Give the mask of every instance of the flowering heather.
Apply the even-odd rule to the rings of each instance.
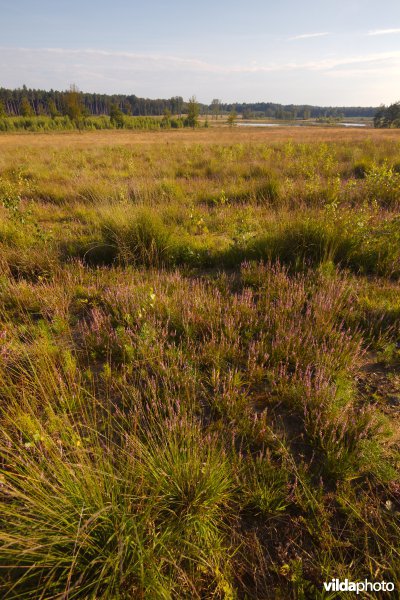
[[[359,132],[321,130],[298,132],[221,131],[219,136],[210,131],[123,135],[117,132],[47,137],[1,137],[0,202],[0,515],[0,588],[2,598],[197,599],[307,599],[324,597],[323,582],[383,580],[399,585],[399,445],[400,343],[398,181],[399,148],[396,132],[370,131],[371,141]]]

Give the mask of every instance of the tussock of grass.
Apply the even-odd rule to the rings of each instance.
[[[258,224],[242,224],[244,220],[239,220],[239,226],[229,225],[229,231],[222,217],[209,221],[200,216],[193,217],[185,211],[124,206],[115,206],[111,212],[107,210],[96,217],[97,221],[90,235],[79,235],[74,239],[59,243],[61,255],[66,259],[78,257],[88,264],[115,264],[174,267],[181,264],[190,267],[219,267],[237,268],[244,260],[274,260],[298,270],[331,262],[340,267],[362,274],[374,274],[395,277],[399,276],[400,252],[398,219],[396,215],[358,216],[347,211],[336,216],[322,212],[313,212],[311,217],[298,214],[267,212]]]
[[[2,587],[6,598],[31,597],[40,589],[47,597],[63,593],[72,598],[103,597],[130,597],[135,594],[156,598],[175,593],[199,598],[202,590],[218,590],[225,569],[223,552],[228,543],[226,527],[233,500],[233,485],[228,460],[215,445],[208,446],[196,424],[175,417],[165,423],[155,422],[151,435],[138,429],[138,415],[126,416],[101,411],[101,416],[95,416],[96,402],[85,398],[85,417],[77,420],[67,414],[51,400],[42,396],[39,409],[21,412],[20,407],[9,406],[7,416],[12,434],[2,438],[1,453],[6,469],[2,476],[2,518],[7,524],[2,535],[2,553],[0,565],[14,565]],[[9,470],[10,444],[18,457]]]
[[[117,250],[119,260],[125,264],[137,264],[157,266],[169,261],[171,256],[170,234],[155,210],[150,211],[144,209],[137,211],[130,219],[130,214],[121,214],[102,223],[101,229],[102,237],[109,246]]]

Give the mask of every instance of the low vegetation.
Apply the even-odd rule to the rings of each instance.
[[[3,136],[0,140],[0,497],[0,589],[3,598],[142,598],[289,599],[328,598],[322,584],[334,577],[400,583],[399,529],[400,499],[399,465],[400,345],[400,149],[398,136],[388,132],[266,132],[228,129],[148,133],[108,132],[43,136]]]
[[[13,117],[6,117],[0,118],[0,132],[22,132],[26,131],[39,133],[44,132],[69,131],[79,130],[80,131],[92,131],[124,128],[130,130],[143,130],[176,129],[187,126],[185,120],[179,117],[172,118],[127,116],[125,115],[119,116],[118,120],[112,117],[106,115],[93,117],[85,116],[78,120],[72,119],[68,115],[64,116],[57,116],[53,118],[47,116]]]

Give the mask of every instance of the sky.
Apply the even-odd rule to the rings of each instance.
[[[250,102],[265,101],[300,104],[376,106],[382,103],[387,104],[400,100],[400,0],[250,0],[204,0],[197,2],[178,0],[96,0],[0,0],[0,87],[16,88],[24,84],[33,88],[66,90],[73,83],[86,92],[134,94],[141,97],[159,98],[196,96],[199,101],[208,103],[216,97],[225,102]]]

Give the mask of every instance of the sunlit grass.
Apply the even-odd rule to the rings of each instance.
[[[326,132],[242,132],[222,130],[190,132],[69,134],[45,136],[0,136],[0,440],[0,590],[3,598],[141,598],[152,599],[323,598],[322,582],[333,577],[392,581],[399,586],[399,432],[395,414],[398,375],[400,242],[398,165],[400,156],[395,132]]]

